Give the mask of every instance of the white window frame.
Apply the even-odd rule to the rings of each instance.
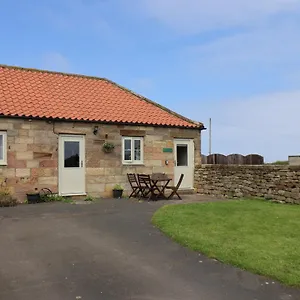
[[[123,136],[122,139],[122,163],[125,165],[141,165],[143,164],[144,152],[144,138],[142,137],[135,137]],[[139,139],[141,147],[140,160],[134,160],[134,141],[135,141]],[[125,160],[125,140],[131,140],[131,160]]]
[[[0,135],[2,136],[3,140],[3,150],[2,148],[3,153],[2,153],[3,155],[3,159],[0,159],[0,165],[7,165],[7,132],[5,131],[0,131]]]

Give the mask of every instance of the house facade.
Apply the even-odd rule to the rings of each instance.
[[[0,184],[7,187],[20,201],[24,200],[28,192],[45,188],[65,196],[90,195],[96,197],[111,197],[114,185],[119,184],[125,188],[125,193],[130,191],[126,173],[167,173],[176,183],[181,173],[186,174],[181,188],[193,190],[194,186],[194,166],[201,163],[200,147],[202,123],[194,122],[171,111],[106,79],[5,66],[0,66]]]

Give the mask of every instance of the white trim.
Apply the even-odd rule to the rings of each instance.
[[[122,164],[125,165],[143,165],[144,155],[144,138],[142,137],[135,137],[123,136],[122,139]],[[140,156],[141,159],[139,160],[134,160],[134,141],[136,141],[136,140],[140,141],[141,148],[140,151],[141,151]],[[125,140],[130,140],[131,142],[131,160],[125,160],[125,153],[124,148],[125,144]]]
[[[178,177],[179,179],[179,174],[176,169],[179,168],[184,170],[185,167],[177,166],[177,144],[184,144],[188,146],[188,165],[189,171],[185,170],[186,174],[185,175],[184,181],[180,189],[185,190],[194,189],[194,177],[195,159],[195,155],[194,140],[192,139],[185,139],[181,138],[177,139],[175,137],[174,142],[174,161],[176,161],[176,163],[174,166],[174,177]],[[184,186],[185,181],[186,182],[188,174],[186,173],[189,173],[190,180],[187,186]]]
[[[86,191],[85,193],[72,193],[74,194],[70,193],[59,193],[60,196],[86,196],[87,195]]]
[[[2,136],[3,140],[3,159],[0,159],[0,165],[5,165],[3,166],[7,165],[7,132],[5,131],[0,131],[0,135]]]
[[[81,134],[59,134],[58,153],[58,194],[62,196],[79,196],[86,195],[86,183],[85,164],[85,153],[86,149],[85,148],[85,135]],[[73,138],[79,140],[82,145],[80,146],[83,150],[81,154],[83,163],[82,167],[84,170],[84,191],[80,192],[70,193],[61,192],[62,186],[62,175],[63,171],[62,171],[64,163],[64,150],[63,146],[64,138]]]

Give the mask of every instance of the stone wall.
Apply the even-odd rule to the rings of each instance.
[[[173,138],[193,138],[195,142],[195,164],[200,163],[200,135],[199,130],[143,126],[131,126],[76,122],[50,122],[39,120],[0,118],[0,130],[7,130],[8,162],[7,166],[0,166],[0,181],[11,190],[18,200],[23,201],[27,191],[47,187],[58,193],[58,140],[59,134],[85,134],[86,156],[86,192],[93,196],[110,197],[114,184],[122,184],[125,188],[125,193],[130,191],[126,176],[128,172],[142,173],[165,172],[172,177],[174,169],[174,153],[164,153],[162,148],[173,148]],[[125,130],[139,130],[145,132],[144,143],[144,164],[139,166],[122,166],[121,143],[121,132]],[[114,143],[115,149],[111,154],[102,152],[102,146],[105,141]],[[98,126],[98,135],[93,134],[94,126]],[[170,161],[168,165],[164,165],[166,160]]]
[[[217,196],[234,197],[245,197],[249,196],[254,197],[261,197],[279,202],[294,203],[300,204],[300,166],[295,167],[289,166],[275,166],[271,165],[253,166],[225,165],[203,165],[195,168],[195,185],[199,193]]]

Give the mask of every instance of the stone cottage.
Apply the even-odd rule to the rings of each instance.
[[[194,186],[194,165],[200,163],[200,142],[201,130],[205,128],[202,123],[195,122],[180,115],[107,79],[87,76],[0,65],[0,184],[7,187],[20,201],[24,200],[26,193],[35,189],[39,190],[46,187],[59,194],[69,196],[89,194],[93,196],[110,197],[114,184],[121,184],[128,190],[126,173],[143,173],[164,172],[171,176],[176,184],[181,173],[186,174],[181,188],[193,190]]]

